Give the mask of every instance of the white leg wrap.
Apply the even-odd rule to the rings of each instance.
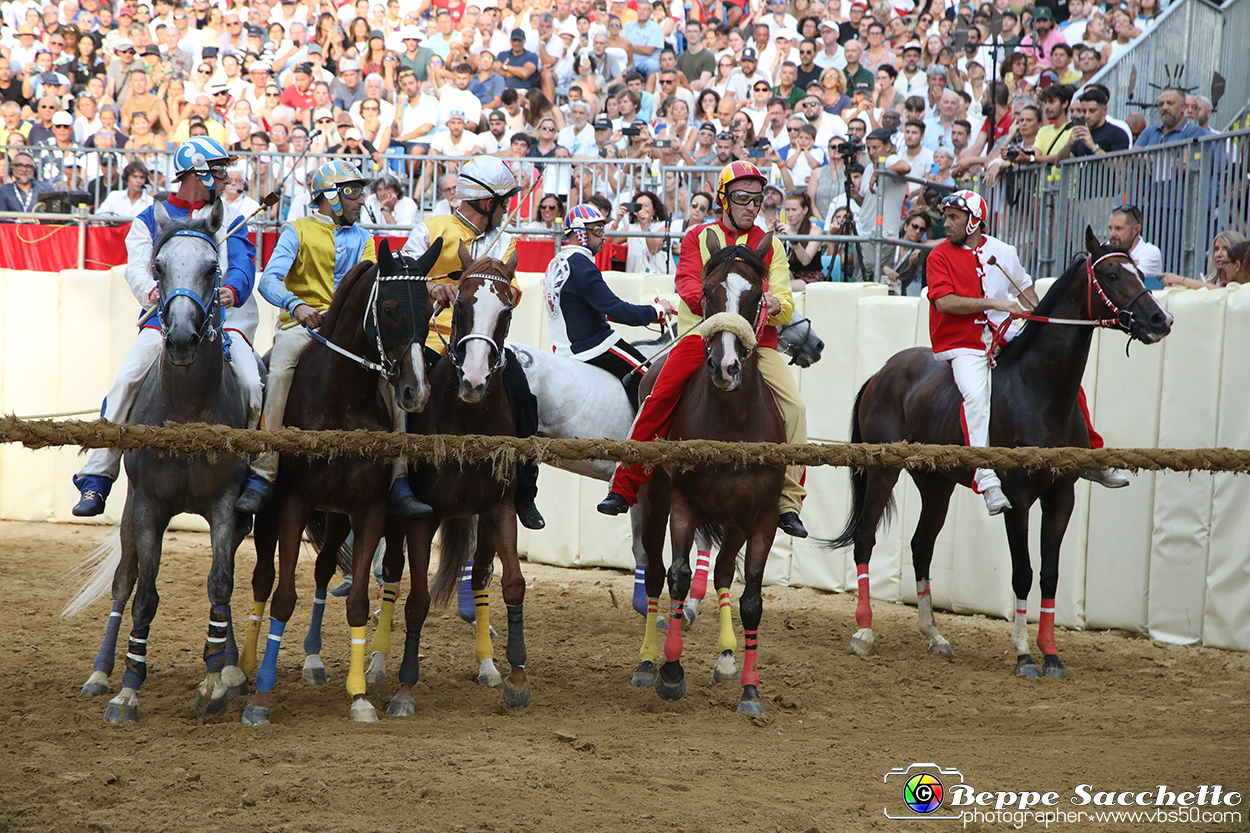
[[[502,678],[494,663],[493,658],[487,658],[480,661],[479,669],[479,676],[478,681],[480,685],[485,685],[493,687],[502,684]]]
[[[371,656],[370,662],[366,670],[365,675],[366,682],[370,684],[381,682],[386,680],[386,673],[385,668],[386,658],[386,654],[379,651],[374,651]]]
[[[1011,640],[1017,655],[1028,653],[1027,600],[1016,599],[1013,629]]]

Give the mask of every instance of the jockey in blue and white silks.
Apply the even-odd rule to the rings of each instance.
[[[223,328],[231,367],[244,395],[249,428],[257,427],[261,411],[263,393],[257,358],[252,347],[259,318],[258,308],[252,293],[256,275],[256,248],[249,240],[246,218],[222,199],[225,215],[216,239],[219,245],[222,282],[219,298],[224,312]],[[221,199],[229,157],[227,151],[216,141],[203,136],[187,139],[175,155],[175,177],[180,189],[169,196],[164,206],[171,218],[207,217],[215,201]],[[113,422],[125,422],[129,415],[148,371],[162,351],[161,323],[157,312],[143,325],[104,401],[101,416]],[[128,258],[125,276],[133,294],[145,310],[157,305],[158,287],[151,267],[154,243],[157,235],[154,207],[147,208],[133,221],[126,239]],[[102,514],[112,484],[120,474],[121,450],[104,448],[94,450],[73,480],[83,496],[72,512],[79,517]]]
[[[608,319],[630,326],[641,326],[662,320],[675,311],[669,302],[661,299],[652,304],[637,305],[622,301],[608,286],[593,259],[603,246],[607,219],[594,205],[582,204],[573,207],[564,218],[565,242],[547,269],[544,278],[544,291],[548,314],[550,335],[555,353],[600,367],[622,380],[634,410],[638,407],[638,388],[643,374],[633,372],[645,361],[645,357],[611,328]]]

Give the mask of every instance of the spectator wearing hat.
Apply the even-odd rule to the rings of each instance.
[[[404,25],[399,34],[404,50],[399,56],[399,70],[406,68],[413,72],[419,82],[425,82],[429,75],[429,62],[435,56],[435,52],[424,44],[424,37],[416,25]],[[340,62],[340,76],[342,65]]]
[[[525,48],[526,35],[524,29],[516,28],[511,33],[509,51],[497,55],[496,59],[499,65],[499,73],[504,77],[506,88],[526,93],[531,89],[540,64],[538,56]],[[503,103],[507,105],[506,99]]]
[[[52,189],[45,183],[39,181],[36,177],[36,165],[33,155],[26,151],[18,151],[13,154],[10,169],[13,181],[0,187],[0,211],[31,212],[43,193]],[[9,219],[0,222],[15,222]]]
[[[128,81],[130,93],[125,103],[121,105],[120,113],[122,131],[130,132],[130,119],[137,110],[147,113],[153,133],[165,133],[165,128],[160,115],[160,99],[151,90],[151,80],[145,70],[136,68],[131,71]]]
[[[43,48],[42,44],[38,42],[34,26],[30,24],[23,24],[18,27],[16,35],[16,43],[9,47],[9,56],[10,60],[24,67],[34,63],[39,50]]]
[[[927,77],[925,72],[919,65],[922,54],[922,46],[918,41],[912,40],[904,44],[902,65],[893,87],[904,99],[911,96],[923,96],[927,89]]]
[[[503,111],[497,109],[489,112],[486,118],[486,129],[478,134],[482,148],[482,152],[491,155],[496,155],[507,149],[511,135]]]
[[[451,111],[446,124],[446,131],[439,133],[432,138],[430,144],[430,154],[453,157],[468,157],[480,152],[481,143],[476,135],[467,130],[464,114],[458,111]],[[448,170],[455,170],[459,167],[454,163],[445,163]]]
[[[297,119],[306,125],[309,123],[315,102],[312,89],[313,79],[313,67],[311,63],[305,62],[296,65],[292,72],[292,83],[284,89],[280,100],[282,105],[290,107],[296,114]]]
[[[238,96],[240,100],[247,101],[254,113],[265,107],[266,99],[266,89],[273,85],[272,76],[272,66],[268,61],[256,60],[249,65],[247,74],[249,85],[245,87]]]
[[[1048,6],[1040,5],[1034,10],[1034,31],[1021,39],[1019,49],[1032,55],[1038,67],[1049,70],[1052,66],[1051,51],[1056,44],[1068,42],[1060,30],[1056,27],[1052,11]]]
[[[38,151],[37,163],[40,180],[52,187],[76,190],[85,185],[85,176],[82,168],[83,160],[79,160],[75,151],[76,145],[73,134],[73,115],[63,110],[55,113],[52,118],[53,135],[34,144]]]
[[[339,63],[337,79],[330,85],[330,95],[333,108],[341,110],[349,110],[355,105],[366,97],[365,91],[358,62],[353,58],[342,58]]]
[[[108,94],[112,95],[118,105],[124,104],[131,91],[130,85],[126,82],[131,71],[144,67],[142,61],[136,61],[136,50],[134,42],[128,39],[119,39],[116,45],[114,53],[116,57],[110,62],[108,70]]]
[[[761,81],[771,88],[772,80],[758,65],[759,55],[754,47],[748,46],[743,48],[738,67],[732,70],[726,81],[726,88],[724,97],[735,103],[746,103],[751,101],[753,89],[757,82]]]

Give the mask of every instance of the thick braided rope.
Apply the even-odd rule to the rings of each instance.
[[[816,443],[801,445],[720,442],[703,440],[638,442],[629,440],[520,438],[473,435],[421,435],[360,431],[243,430],[214,425],[168,423],[161,427],[111,423],[106,421],[27,421],[11,415],[0,418],[0,443],[23,443],[28,449],[72,445],[84,448],[152,449],[158,453],[213,457],[220,454],[254,454],[269,450],[306,457],[357,456],[381,460],[405,459],[435,464],[489,462],[496,474],[504,475],[521,459],[550,463],[560,460],[605,460],[649,466],[672,465],[682,468],[713,464],[738,467],[783,465],[905,468],[926,470],[986,468],[1063,472],[1116,468],[1140,470],[1250,472],[1250,450],[1225,448],[1189,449],[978,448],[907,443],[876,444]]]

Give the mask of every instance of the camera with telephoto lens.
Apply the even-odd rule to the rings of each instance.
[[[836,150],[838,154],[847,159],[851,159],[858,158],[861,153],[865,151],[865,146],[855,138],[850,140],[839,143]]]
[[[1018,137],[1011,141],[1005,150],[1005,157],[1010,161],[1015,162],[1024,153],[1023,148],[1023,138]]]

